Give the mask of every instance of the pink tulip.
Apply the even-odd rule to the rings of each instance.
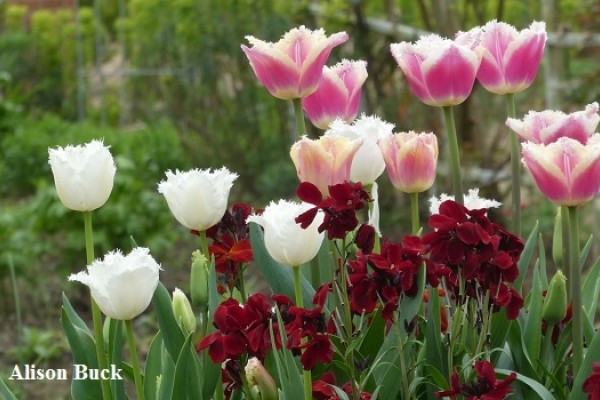
[[[379,145],[385,160],[387,174],[394,187],[406,193],[417,193],[426,191],[432,186],[436,175],[436,169],[439,151],[436,136],[432,133],[424,133],[418,134],[412,131],[393,134],[379,141]]]
[[[593,103],[586,106],[585,111],[579,111],[568,114],[558,111],[547,110],[540,112],[531,111],[521,120],[511,118],[507,118],[506,125],[513,131],[524,141],[528,141],[539,144],[549,144],[556,141],[561,137],[569,137],[585,144],[594,133],[597,126],[600,121],[599,108],[598,103]]]
[[[544,195],[557,204],[563,206],[576,206],[584,204],[592,199],[600,188],[600,135],[596,134],[591,137],[585,145],[574,139],[563,137],[548,145],[528,142],[523,145],[522,156],[522,161],[533,177],[537,185]]]
[[[367,64],[365,61],[351,61],[345,60],[332,67],[323,67],[323,74],[317,90],[303,99],[302,104],[307,116],[315,126],[321,129],[327,129],[336,118],[348,122],[352,121],[357,115],[359,111],[360,99],[362,86],[368,76],[366,68]]]
[[[283,99],[292,99],[305,97],[315,91],[321,78],[323,68],[333,48],[348,40],[348,35],[344,32],[340,32],[327,37],[322,29],[313,31],[302,26],[288,31],[277,43],[266,42],[251,36],[245,37],[253,47],[241,46],[247,57],[257,77],[273,96]]]
[[[297,174],[301,182],[310,182],[319,188],[324,197],[329,197],[328,186],[349,181],[352,162],[354,156],[362,144],[363,139],[359,138],[352,139],[340,136],[323,136],[315,140],[304,137],[294,144],[291,149],[290,154],[297,171]]]
[[[390,48],[393,56],[405,75],[409,85],[414,94],[424,103],[433,106],[450,106],[460,104],[470,95],[481,60],[480,54],[468,47],[452,40],[443,38],[437,35],[431,34],[420,39],[414,44],[406,42],[392,44]]]
[[[482,27],[475,28],[468,32],[457,34],[457,42],[469,42],[483,49],[481,65],[477,73],[477,78],[484,88],[493,93],[502,95],[518,93],[529,87],[535,79],[544,51],[547,36],[544,22],[533,22],[528,29],[518,31],[511,25],[493,20]]]

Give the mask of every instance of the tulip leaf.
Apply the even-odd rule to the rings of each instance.
[[[212,398],[219,381],[219,376],[221,372],[221,367],[220,363],[214,364],[205,350],[199,356],[195,355],[193,358],[194,365],[193,367],[198,379],[200,379],[200,372],[201,370],[202,388],[202,398]],[[209,306],[209,314],[214,316],[214,313],[219,304],[219,296],[216,285],[217,279],[215,267],[214,257],[211,257],[211,264],[209,270],[208,280]],[[210,332],[217,329],[211,323],[208,328],[208,332]]]
[[[520,291],[522,286],[523,280],[527,273],[535,247],[535,242],[536,242],[539,230],[539,221],[536,222],[526,242],[520,258],[518,262],[519,274],[518,278],[514,281],[513,287],[518,291]]]
[[[115,365],[120,365],[122,361],[123,333],[123,321],[113,319],[109,318],[108,352],[109,356],[109,363]],[[110,381],[111,389],[114,400],[126,400],[124,381],[117,379]]]
[[[175,370],[175,364],[170,354],[164,345],[161,348],[161,371],[160,375],[157,379],[156,389],[157,389],[156,399],[171,399],[173,390]]]
[[[185,340],[184,336],[172,311],[172,303],[171,298],[167,290],[161,282],[159,282],[152,299],[152,303],[154,306],[157,316],[160,329],[162,333],[162,337],[166,348],[173,360],[176,360],[180,353]]]
[[[304,399],[304,390],[303,381],[300,379],[301,373],[291,352],[286,346],[287,336],[284,330],[284,324],[277,308],[276,310],[278,331],[276,332],[273,324],[271,324],[269,329],[272,346],[272,353],[277,373],[278,385],[281,389],[281,400],[300,400]],[[281,348],[277,350],[275,336],[276,334],[280,335],[281,344]]]
[[[70,318],[65,307],[63,305],[60,321],[70,346],[73,357],[75,363],[85,365],[89,368],[98,368],[94,340],[87,329],[85,330],[77,326],[77,322],[73,323]],[[71,395],[74,400],[93,400],[102,398],[102,392],[99,380],[83,379],[81,380],[73,380],[71,387]]]
[[[589,377],[592,372],[592,364],[597,363],[600,358],[600,330],[597,330],[587,350],[586,354],[579,371],[575,378],[571,395],[570,400],[585,400],[589,397],[583,393],[582,387],[585,380]]]
[[[176,361],[172,396],[169,398],[176,399],[187,399],[186,391],[188,390],[187,384],[189,369],[190,354],[191,342],[193,335],[190,335],[186,340]]]
[[[16,396],[13,394],[5,383],[3,379],[0,377],[0,398],[7,400],[18,400]]]
[[[67,296],[63,292],[63,309],[67,314],[72,324],[78,328],[84,331],[90,335],[93,335],[86,324],[79,316],[73,308],[69,301]]]
[[[524,344],[527,350],[528,355],[532,361],[538,359],[540,354],[541,341],[542,317],[543,298],[542,291],[543,291],[541,273],[540,263],[537,263],[534,270],[532,282],[532,288],[529,296],[525,324],[523,328],[523,334]]]
[[[584,266],[590,251],[593,243],[593,235],[590,235],[590,236],[587,241],[580,253],[579,261],[580,271]]]
[[[250,223],[250,234],[251,244],[255,260],[271,289],[274,293],[283,294],[293,299],[295,298],[293,275],[291,267],[282,264],[272,259],[267,250],[264,241],[264,235],[258,224],[254,223]],[[305,306],[312,303],[312,298],[315,292],[312,286],[305,277],[301,274],[301,280],[304,302]]]
[[[428,313],[429,317],[427,321],[426,330],[426,357],[427,363],[441,371],[444,376],[449,376],[448,366],[446,360],[448,355],[443,350],[441,339],[441,304],[439,295],[437,290],[430,289],[430,298],[428,304]]]
[[[594,321],[600,299],[600,258],[598,258],[593,266],[587,274],[583,285],[582,296],[583,305],[586,311],[588,319]]]
[[[163,345],[162,336],[160,330],[151,341],[146,360],[144,370],[144,391],[146,400],[157,400],[157,380],[161,374],[162,358],[161,354]]]
[[[541,384],[535,380],[528,377],[519,373],[516,373],[517,378],[516,379],[530,387],[539,397],[542,400],[555,400],[555,396],[547,389]],[[506,370],[502,369],[495,369],[496,373],[502,375],[506,376],[510,375],[513,371]]]
[[[401,328],[405,330],[406,334],[406,325],[411,323],[418,312],[423,300],[424,289],[426,282],[425,263],[422,263],[418,270],[417,281],[418,289],[416,295],[412,296],[403,296],[399,306],[399,312]],[[432,288],[432,290],[437,290],[437,288]]]

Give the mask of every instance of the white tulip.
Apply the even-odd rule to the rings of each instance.
[[[92,296],[104,314],[114,319],[121,320],[131,320],[143,312],[149,305],[158,283],[160,266],[149,253],[148,248],[135,248],[126,257],[119,251],[110,252],[106,254],[103,260],[97,260],[87,266],[87,270],[69,276],[69,281],[77,281],[86,285],[90,288]]]
[[[363,138],[362,144],[354,156],[351,167],[350,178],[351,182],[360,182],[365,185],[372,184],[383,172],[385,168],[385,162],[381,151],[377,143],[381,139],[392,134],[394,125],[386,122],[375,116],[370,116],[362,115],[359,119],[355,120],[352,124],[348,124],[341,120],[336,120],[330,125],[330,129],[325,132],[325,136],[344,136],[352,139],[357,138]]]
[[[158,192],[164,195],[170,210],[179,223],[191,230],[204,231],[219,222],[225,213],[227,206],[230,189],[238,175],[224,167],[218,170],[205,170],[195,169],[184,172],[178,171],[174,173],[170,171],[165,172],[167,179],[159,183]]]
[[[108,199],[112,190],[116,167],[108,147],[98,140],[94,140],[84,145],[73,146],[69,145],[64,148],[49,149],[49,163],[53,172],[56,190],[61,201],[67,208],[78,211],[92,211],[104,205]]]
[[[297,267],[313,259],[319,251],[324,236],[323,232],[319,233],[318,228],[323,220],[323,215],[318,213],[312,223],[304,230],[294,219],[314,206],[310,204],[281,200],[277,203],[271,202],[265,209],[262,215],[252,215],[248,217],[247,222],[254,222],[264,227],[264,239],[266,248],[273,259],[288,266]]]
[[[464,197],[464,206],[469,210],[475,210],[485,208],[498,208],[503,204],[493,199],[488,199],[480,197],[478,188],[473,189],[469,189],[468,193]],[[430,208],[429,210],[431,215],[437,214],[439,213],[439,209],[442,203],[447,200],[455,200],[454,196],[444,193],[438,197],[433,196],[429,200],[430,204]]]

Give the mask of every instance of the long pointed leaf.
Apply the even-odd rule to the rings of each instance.
[[[535,243],[537,239],[539,231],[539,222],[536,222],[525,244],[525,246],[518,263],[519,271],[519,277],[515,281],[513,287],[518,291],[520,291],[522,286],[523,280],[527,273],[535,247]]]

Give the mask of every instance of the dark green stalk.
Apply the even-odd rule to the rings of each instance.
[[[97,361],[99,369],[103,370],[107,369],[108,365],[104,344],[103,333],[103,324],[101,311],[90,292],[90,301],[92,313],[93,325],[95,340]],[[87,265],[93,264],[94,258],[93,230],[92,228],[92,212],[87,210],[84,214],[84,225],[85,235],[86,255]],[[100,380],[101,385],[103,400],[110,400],[112,396],[110,385],[108,380]]]
[[[448,150],[453,189],[456,203],[464,204],[463,186],[462,181],[459,153],[458,140],[452,106],[442,106],[445,121],[448,139]]]
[[[135,340],[131,320],[126,320],[125,323],[127,340],[130,351],[130,355],[134,377],[136,392],[137,400],[145,400],[143,385],[139,362],[137,352],[135,344]]]
[[[566,277],[570,280],[570,256],[571,248],[570,244],[571,238],[569,234],[569,211],[567,206],[561,206],[562,239],[563,239],[562,247],[563,247],[562,263],[563,271]],[[568,298],[570,298],[571,288],[570,283],[567,287],[567,292]]]
[[[511,160],[512,197],[513,213],[513,231],[517,236],[521,236],[521,152],[521,148],[518,136],[515,132],[511,131],[510,134]],[[513,94],[506,94],[507,111],[508,117],[513,118],[517,115],[516,114]]]
[[[581,287],[581,271],[579,263],[579,235],[577,206],[568,206],[569,215],[570,245],[570,277],[571,293],[572,315],[572,329],[573,363],[573,376],[577,376],[583,360],[583,315]]]
[[[419,193],[410,193],[411,209],[411,220],[412,232],[415,236],[417,234],[420,228],[419,213]]]
[[[299,137],[301,137],[307,133],[306,128],[303,109],[300,98],[291,100],[293,103],[296,122],[296,131]]]

